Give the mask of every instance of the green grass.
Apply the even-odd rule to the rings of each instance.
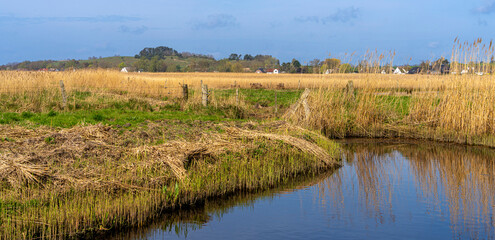
[[[280,90],[258,89],[240,89],[239,92],[244,101],[250,105],[259,104],[264,107],[270,107],[275,106],[275,93],[277,96],[277,106],[287,107],[294,103],[299,98],[303,91],[301,90]],[[235,90],[230,89],[228,90],[215,90],[215,94],[220,98],[224,98],[235,95]]]
[[[167,110],[152,112],[135,110],[115,109],[116,108],[101,109],[92,111],[88,110],[82,110],[67,112],[61,112],[51,111],[47,113],[32,113],[28,114],[22,113],[4,112],[0,113],[0,124],[16,124],[25,126],[40,125],[55,127],[69,128],[79,124],[96,124],[101,123],[109,125],[123,125],[127,124],[136,125],[146,121],[163,120],[195,120],[219,122],[222,121],[232,121],[237,119],[228,118],[221,110],[211,107],[199,112],[197,111],[187,111]]]
[[[228,98],[234,96],[235,90],[215,90],[214,95],[217,104],[212,104],[206,108],[198,104],[193,104],[186,108],[180,101],[173,101],[169,104],[157,107],[144,100],[134,98],[122,99],[101,95],[96,95],[87,91],[76,91],[69,93],[67,108],[63,108],[57,95],[48,99],[32,99],[27,95],[18,95],[14,96],[0,95],[4,103],[0,108],[0,124],[39,125],[68,128],[80,124],[92,124],[101,123],[110,125],[137,124],[147,120],[153,121],[163,119],[218,121],[227,121],[237,119],[245,119],[254,114],[257,110],[250,107],[258,104],[263,107],[275,107],[275,95],[277,95],[277,107],[283,108],[289,106],[299,98],[301,91],[293,90],[240,89],[241,100],[249,107],[240,107],[224,102]],[[22,113],[18,109],[23,109]]]
[[[378,104],[387,107],[392,111],[393,111],[401,118],[405,117],[405,116],[409,115],[409,109],[411,102],[411,96],[377,96],[376,99]]]

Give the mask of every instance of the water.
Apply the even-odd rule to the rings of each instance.
[[[345,165],[334,172],[312,178],[300,179],[291,186],[262,193],[237,196],[217,202],[209,202],[203,207],[164,215],[162,219],[147,228],[119,234],[118,238],[138,239],[335,239],[495,239],[495,150],[485,148],[471,147],[444,144],[356,140],[342,142],[345,149]]]

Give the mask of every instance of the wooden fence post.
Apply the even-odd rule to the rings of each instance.
[[[277,114],[278,110],[277,95],[277,91],[275,91],[275,114]]]
[[[208,90],[208,86],[206,85],[202,85],[202,103],[204,107],[207,107],[208,103],[208,94],[209,96]]]
[[[300,105],[304,105],[303,106],[305,113],[306,120],[308,120],[310,117],[311,111],[307,102],[307,97],[309,96],[310,92],[310,91],[307,87],[304,92],[302,94],[299,100],[294,104],[290,107],[284,115],[284,118],[289,117],[290,117],[295,114],[298,109]]]
[[[301,84],[299,79],[298,84],[298,89],[299,91],[300,87]]]
[[[63,80],[60,80],[60,85],[62,98],[63,100],[62,106],[65,110],[67,104],[67,100],[66,91],[64,85]]]
[[[345,92],[347,96],[348,97],[352,99],[353,97],[354,99],[354,90],[353,81],[351,80],[352,81],[348,81],[348,83],[346,85]]]
[[[187,84],[183,84],[182,86],[183,92],[183,100],[186,101],[188,100],[188,86]]]
[[[236,88],[236,95],[235,93],[236,97],[236,105],[239,106],[240,99],[239,98],[239,88]]]

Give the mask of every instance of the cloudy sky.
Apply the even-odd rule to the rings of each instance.
[[[254,0],[250,1],[226,0],[153,0],[133,1],[125,0],[45,1],[2,0],[0,11],[0,64],[30,60],[55,59],[86,59],[92,56],[132,56],[145,47],[168,46],[180,51],[210,54],[218,59],[226,57],[231,53],[270,54],[286,62],[294,58],[304,62],[316,58],[323,59],[329,56],[338,57],[354,52],[359,55],[368,49],[383,51],[396,50],[396,62],[417,62],[449,55],[454,39],[458,36],[461,40],[473,41],[480,36],[488,42],[495,37],[495,0],[349,0],[345,1],[323,0],[294,1],[290,0]]]

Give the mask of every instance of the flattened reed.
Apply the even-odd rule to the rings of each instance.
[[[239,192],[270,188],[283,183],[296,176],[317,173],[339,166],[337,159],[337,145],[327,140],[322,144],[320,139],[310,138],[314,133],[305,133],[313,142],[301,139],[296,135],[302,133],[282,130],[292,128],[284,124],[279,126],[286,136],[263,132],[261,127],[254,126],[257,130],[250,130],[233,126],[213,126],[218,132],[198,134],[191,140],[177,139],[157,144],[136,141],[146,136],[152,138],[164,131],[172,133],[168,125],[161,126],[153,122],[139,130],[125,133],[104,125],[77,126],[72,128],[59,130],[46,128],[28,130],[18,126],[4,126],[0,127],[12,141],[0,141],[0,225],[0,239],[32,238],[61,239],[68,237],[96,237],[99,232],[133,226],[143,226],[164,211],[190,204],[198,204],[208,198],[227,195]]]

